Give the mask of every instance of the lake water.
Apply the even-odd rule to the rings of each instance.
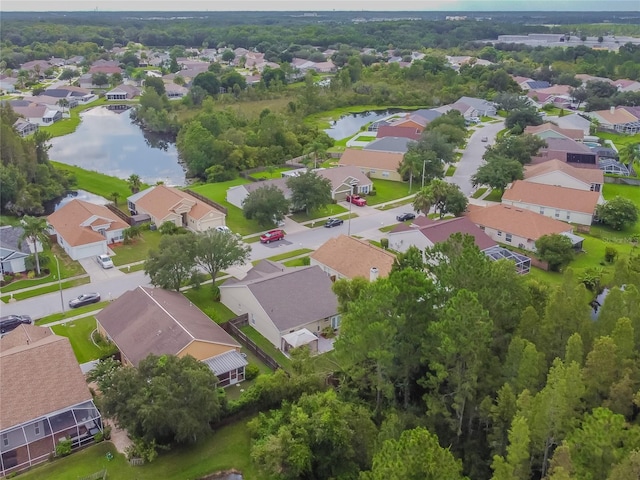
[[[52,160],[124,179],[128,178],[131,174],[138,174],[144,183],[151,184],[161,181],[168,185],[182,186],[186,184],[185,171],[179,161],[175,143],[166,141],[159,136],[148,133],[132,122],[128,110],[120,111],[112,111],[105,107],[97,107],[81,113],[81,123],[74,133],[52,139],[49,156]]]
[[[400,110],[390,109],[392,110],[372,111],[368,111],[360,113],[353,113],[343,116],[338,120],[333,122],[332,127],[324,130],[330,137],[336,140],[340,140],[351,136],[360,131],[361,127],[369,123],[386,118],[387,117],[392,114],[400,112]]]

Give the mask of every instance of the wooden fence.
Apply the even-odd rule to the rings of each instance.
[[[103,480],[107,478],[107,471],[108,470],[104,469],[100,471],[84,477],[82,477],[78,480]]]
[[[251,352],[268,366],[274,370],[282,368],[280,364],[263,350],[245,334],[240,329],[240,327],[248,325],[248,314],[244,314],[219,325],[228,333],[234,336]]]
[[[227,213],[227,208],[198,193],[193,191],[189,189],[184,189],[184,193],[185,192],[199,200],[213,207],[222,212],[226,215]]]
[[[131,225],[132,221],[131,217],[127,215],[118,208],[113,204],[112,203],[108,203],[107,205],[106,203],[107,210],[108,209],[117,216],[124,221],[129,225]]]
[[[133,458],[129,459],[129,464],[133,466],[139,466],[144,464],[144,459],[140,458]]]

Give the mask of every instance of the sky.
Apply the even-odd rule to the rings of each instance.
[[[199,0],[126,0],[1,0],[0,11],[85,11],[97,9],[101,11],[221,11],[329,11],[333,10],[346,11],[529,11],[640,11],[640,0],[536,0],[396,0],[392,2],[379,0],[252,0],[238,0],[231,2],[216,0],[203,1]]]

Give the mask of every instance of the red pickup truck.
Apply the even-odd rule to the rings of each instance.
[[[346,197],[346,201],[351,203],[357,206],[365,206],[367,202],[366,203],[366,199],[363,198],[358,195],[347,195]]]

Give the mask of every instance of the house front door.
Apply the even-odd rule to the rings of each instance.
[[[229,385],[232,385],[237,383],[238,381],[238,375],[237,370],[232,370],[229,374]]]

